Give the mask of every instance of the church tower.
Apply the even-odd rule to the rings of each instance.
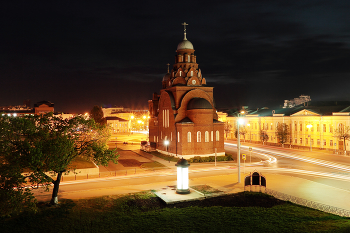
[[[218,117],[216,111],[213,96],[213,87],[207,87],[205,78],[202,75],[197,63],[193,45],[187,38],[186,31],[187,24],[183,22],[184,28],[184,40],[178,44],[175,57],[175,62],[171,71],[168,63],[168,71],[163,78],[160,94],[154,93],[152,100],[149,100],[149,109],[150,113],[149,128],[149,139],[152,147],[163,153],[168,153],[175,156],[182,157],[187,159],[196,156],[206,157],[215,155],[215,151],[219,155],[225,155],[224,146],[224,123],[218,121]]]

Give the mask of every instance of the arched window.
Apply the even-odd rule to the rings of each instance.
[[[193,76],[193,71],[191,71],[191,76]]]
[[[207,130],[205,133],[205,142],[209,142],[209,133]]]
[[[182,71],[180,71],[180,76],[182,76]]]
[[[187,140],[190,144],[191,140],[191,132],[188,132],[187,135]]]
[[[211,141],[213,141],[213,131],[211,131]]]
[[[201,142],[201,133],[199,130],[197,133],[197,142]]]
[[[219,131],[216,131],[216,141],[219,141]]]
[[[188,62],[190,62],[190,55],[188,55]]]

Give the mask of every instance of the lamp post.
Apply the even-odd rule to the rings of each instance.
[[[169,164],[170,162],[170,158],[168,150],[169,140],[165,140],[164,143],[165,147],[166,145],[166,149],[169,159]]]
[[[247,124],[247,125],[249,128],[250,133],[249,131],[250,138],[250,144],[251,142],[251,132],[250,123]]]
[[[238,168],[238,183],[241,183],[240,168],[240,132],[239,125],[243,123],[243,119],[239,117],[242,115],[242,117],[245,113],[244,109],[243,111],[242,109],[241,111],[238,115],[237,124],[237,160],[238,166],[237,164]]]
[[[310,151],[312,151],[311,137],[311,128],[314,127],[310,124],[308,124],[307,127],[309,131],[309,135],[308,135],[310,142]]]
[[[187,160],[182,158],[182,159],[179,160],[175,166],[177,167],[177,186],[176,193],[181,194],[186,194],[190,193],[189,187],[188,176],[188,168],[190,165]]]

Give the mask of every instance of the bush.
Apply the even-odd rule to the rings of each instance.
[[[195,157],[188,159],[189,163],[194,163],[211,162],[215,162],[215,156],[204,157],[196,156]],[[216,159],[217,163],[219,161],[233,161],[232,155],[228,154],[224,155],[226,156],[217,156]]]

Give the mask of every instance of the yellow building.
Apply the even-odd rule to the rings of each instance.
[[[243,136],[241,131],[241,140],[250,141],[256,143],[262,143],[261,135],[264,131],[268,136],[268,140],[263,143],[270,145],[277,145],[281,143],[276,135],[276,129],[278,124],[285,124],[289,127],[288,140],[284,146],[296,148],[310,148],[310,143],[312,148],[328,150],[338,150],[340,151],[349,150],[349,143],[346,139],[344,146],[344,139],[338,136],[349,134],[350,118],[350,102],[346,101],[338,101],[336,102],[309,102],[307,106],[301,105],[288,109],[276,109],[276,110],[265,108],[250,112],[244,116],[244,123],[239,127],[243,128]],[[227,117],[227,124],[230,129],[228,133],[228,139],[235,139],[235,133],[237,126],[237,117]],[[337,133],[341,130],[341,134]]]

